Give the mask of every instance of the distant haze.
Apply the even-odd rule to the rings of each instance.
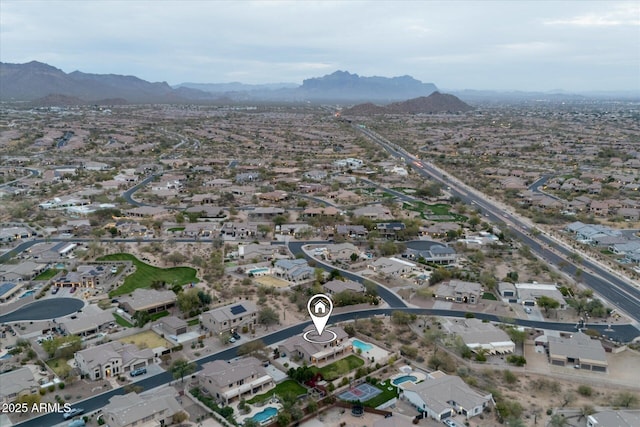
[[[346,70],[366,76],[411,76],[423,82],[434,82],[439,88],[458,89],[586,92],[591,91],[640,91],[640,3],[608,1],[533,2],[521,1],[412,1],[408,2],[364,1],[99,1],[42,1],[0,0],[0,63],[25,63],[35,60],[55,65],[67,73],[77,70],[89,73],[134,75],[148,81],[178,84],[185,82],[266,84],[282,82],[300,84],[309,77],[326,75],[336,70]]]

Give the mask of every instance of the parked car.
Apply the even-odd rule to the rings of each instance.
[[[146,374],[147,373],[147,369],[143,367],[144,368],[141,368],[135,369],[130,372],[130,376],[133,377],[134,377]]]
[[[229,338],[229,343],[235,343],[236,341],[236,340],[233,336]]]
[[[71,408],[70,410],[63,413],[63,416],[65,420],[71,419],[72,418],[77,415],[84,413],[84,409],[80,408]]]
[[[449,427],[458,427],[457,423],[455,421],[448,419],[446,419],[442,422]]]
[[[235,331],[232,335],[232,337],[236,340],[238,340],[242,337],[236,332]]]
[[[52,294],[54,295],[58,293],[59,289],[59,287],[58,286],[54,286],[51,293]]]
[[[75,292],[77,288],[74,286],[73,286],[70,291],[70,293],[74,293]]]

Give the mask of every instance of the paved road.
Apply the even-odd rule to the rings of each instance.
[[[0,323],[20,321],[50,320],[65,316],[75,312],[85,306],[83,300],[72,298],[60,298],[53,298],[35,301],[27,305],[21,307],[11,313],[0,316]]]
[[[135,192],[150,182],[158,176],[162,175],[162,173],[157,173],[149,176],[134,186],[122,193],[122,197],[124,198],[126,202],[134,206],[153,206],[151,205],[136,201],[132,196]]]
[[[341,275],[347,279],[355,281],[362,284],[366,279],[351,272],[337,268],[310,256],[302,250],[302,246],[309,244],[317,244],[321,245],[330,243],[325,241],[309,242],[288,242],[288,249],[295,255],[302,254],[306,259],[314,261],[317,266],[327,271],[339,270]],[[396,294],[384,286],[377,285],[377,289],[378,295],[392,307],[402,308],[407,306],[405,302]]]
[[[110,398],[116,395],[126,394],[123,388],[119,388],[74,404],[75,407],[81,407],[87,412],[95,411],[105,406]],[[332,324],[357,319],[362,319],[377,315],[389,315],[397,309],[371,309],[333,315],[331,319]],[[311,325],[310,320],[266,335],[260,338],[267,345],[272,345],[291,336],[302,333],[305,327]],[[512,324],[540,329],[557,330],[571,332],[575,332],[575,324],[539,322],[529,320],[513,319]],[[63,421],[62,414],[54,413],[41,416],[18,424],[22,427],[34,427],[51,426]],[[141,386],[146,391],[166,384],[174,379],[168,371],[135,382],[137,386]],[[608,333],[612,336],[627,341],[637,336],[639,331],[631,325],[616,325],[613,332],[604,331],[605,326],[599,325],[592,328]],[[420,315],[429,315],[453,317],[465,317],[465,312],[459,311],[411,308],[405,308],[401,310]],[[202,364],[215,360],[229,360],[237,356],[237,347],[232,347],[197,360],[197,370],[202,369]],[[504,320],[490,314],[476,314],[477,318],[497,322]]]
[[[509,212],[505,212],[498,204],[445,174],[439,169],[425,161],[421,160],[373,132],[354,124],[353,128],[367,136],[375,142],[382,146],[394,156],[402,159],[421,175],[435,180],[449,187],[448,191],[454,196],[458,197],[464,202],[470,204],[476,204],[488,218],[497,223],[502,223],[509,227],[515,236],[534,253],[547,262],[554,265],[561,271],[573,277],[578,267],[582,270],[581,281],[611,303],[636,321],[640,323],[640,290],[632,285],[624,278],[607,270],[589,259],[583,259],[577,262],[571,260],[572,252],[543,233],[533,236],[531,232],[530,223]]]

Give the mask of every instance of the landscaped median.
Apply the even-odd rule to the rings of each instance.
[[[162,268],[152,266],[141,261],[133,255],[124,253],[105,255],[97,259],[99,261],[130,261],[135,268],[135,272],[126,277],[123,285],[110,292],[108,296],[113,297],[130,293],[139,288],[150,288],[153,283],[158,283],[165,282],[168,286],[181,285],[197,282],[196,270],[190,267],[184,267]]]

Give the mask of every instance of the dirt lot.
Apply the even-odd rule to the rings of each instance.
[[[169,348],[173,346],[153,331],[149,330],[134,335],[128,336],[119,340],[123,343],[129,344],[131,343],[135,344],[139,348],[149,348],[151,349],[159,347]]]

